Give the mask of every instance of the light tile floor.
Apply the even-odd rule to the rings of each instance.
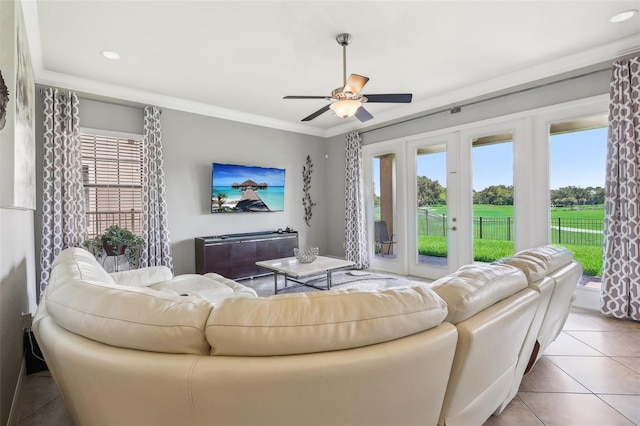
[[[562,333],[549,347],[530,373],[524,377],[517,396],[500,416],[490,418],[484,426],[520,425],[587,426],[640,425],[640,323],[609,318],[589,311],[574,311],[569,316]]]
[[[582,311],[572,311],[560,336],[548,349],[530,373],[524,377],[518,394],[501,415],[491,417],[483,426],[575,426],[597,426],[640,425],[640,323],[613,319],[592,312]],[[51,425],[56,426],[73,425],[55,385],[47,371],[26,376],[19,418],[19,426]]]

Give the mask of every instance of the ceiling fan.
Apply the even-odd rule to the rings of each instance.
[[[374,117],[361,105],[366,102],[375,103],[410,103],[412,99],[412,94],[408,93],[388,94],[360,94],[360,92],[370,78],[355,74],[351,74],[347,81],[346,74],[346,48],[349,44],[351,40],[351,35],[347,33],[341,33],[336,38],[337,43],[343,47],[343,86],[333,90],[330,96],[286,96],[282,99],[322,99],[334,101],[319,110],[304,118],[300,121],[308,121],[312,120],[330,109],[334,111],[338,117],[349,118],[355,115],[361,122],[368,121]]]

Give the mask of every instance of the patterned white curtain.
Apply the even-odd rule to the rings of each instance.
[[[139,263],[140,267],[163,265],[173,269],[168,224],[167,205],[163,166],[162,144],[160,114],[160,109],[153,107],[145,107],[144,114],[143,155],[142,200],[142,237],[145,242],[141,250]]]
[[[362,167],[362,150],[361,139],[358,133],[354,131],[346,135],[345,188],[345,259],[355,262],[355,267],[359,269],[365,269],[369,267],[369,259],[366,232],[366,222],[364,205]]]
[[[640,57],[635,59],[618,61],[614,64],[610,89],[609,123],[605,191],[605,219],[603,269],[601,301],[601,312],[620,318],[629,318],[640,321]]]
[[[42,214],[42,247],[40,255],[41,276],[40,281],[40,293],[44,291],[47,285],[53,260],[64,248],[80,246],[87,236],[86,231],[85,201],[82,177],[81,153],[79,132],[78,97],[74,92],[62,93],[56,89],[48,88],[44,94],[44,144]]]

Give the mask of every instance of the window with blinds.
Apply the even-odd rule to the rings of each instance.
[[[81,142],[83,182],[85,193],[88,237],[91,238],[102,232],[109,226],[115,224],[128,229],[137,235],[141,234],[141,206],[142,162],[142,138],[134,139],[125,137],[109,136],[80,132]]]

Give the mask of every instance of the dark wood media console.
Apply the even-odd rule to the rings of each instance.
[[[196,273],[202,274],[212,272],[217,273],[225,277],[233,279],[247,278],[270,273],[254,264],[258,261],[267,260],[293,256],[293,249],[298,247],[298,232],[281,233],[267,232],[258,233],[230,234],[226,235],[195,238]]]

